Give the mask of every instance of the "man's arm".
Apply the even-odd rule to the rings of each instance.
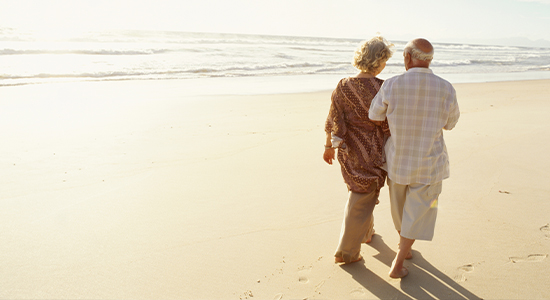
[[[458,103],[456,97],[456,93],[453,88],[453,92],[451,96],[453,100],[450,107],[449,116],[446,124],[443,128],[443,129],[448,130],[452,130],[455,126],[457,123],[460,116],[460,113]]]

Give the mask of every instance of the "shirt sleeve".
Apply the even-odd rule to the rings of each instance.
[[[388,104],[387,103],[385,96],[385,87],[387,80],[382,86],[376,95],[373,99],[369,110],[369,119],[376,121],[385,121],[386,119],[386,113]]]
[[[444,127],[445,130],[450,130],[454,128],[457,123],[460,116],[460,113],[455,90],[453,89],[451,97],[452,97],[452,100],[449,112],[449,116],[446,124]]]

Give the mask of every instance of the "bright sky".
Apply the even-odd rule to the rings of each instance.
[[[550,41],[550,0],[329,0],[97,0],[0,0],[0,27],[8,27],[28,29],[39,29],[52,35],[107,29],[134,29],[263,34],[324,37],[367,38],[379,32],[390,40],[406,40],[421,36],[436,42],[457,42],[522,37],[533,40],[544,39]]]

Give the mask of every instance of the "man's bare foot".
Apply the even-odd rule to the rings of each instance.
[[[389,274],[390,277],[395,279],[399,278],[402,278],[408,275],[408,269],[404,267],[403,267],[399,270],[391,270]]]
[[[397,256],[393,261],[390,268],[389,276],[392,278],[402,278],[408,275],[408,269],[403,266],[403,262],[402,262],[398,264],[397,261]]]
[[[335,257],[335,263],[345,263],[344,259],[341,257]],[[356,260],[350,262],[350,263],[354,263],[362,260],[364,258],[360,255]]]

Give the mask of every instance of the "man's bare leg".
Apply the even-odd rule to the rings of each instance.
[[[408,253],[406,257],[404,258],[408,260],[411,259],[412,259],[413,255],[412,257],[412,246]],[[399,236],[400,235],[400,231],[398,231]],[[399,248],[399,243],[398,246]]]
[[[411,250],[412,246],[415,241],[414,239],[408,239],[401,236],[400,237],[399,249],[390,269],[389,276],[393,278],[402,278],[408,275],[408,271],[403,265],[404,261]]]

